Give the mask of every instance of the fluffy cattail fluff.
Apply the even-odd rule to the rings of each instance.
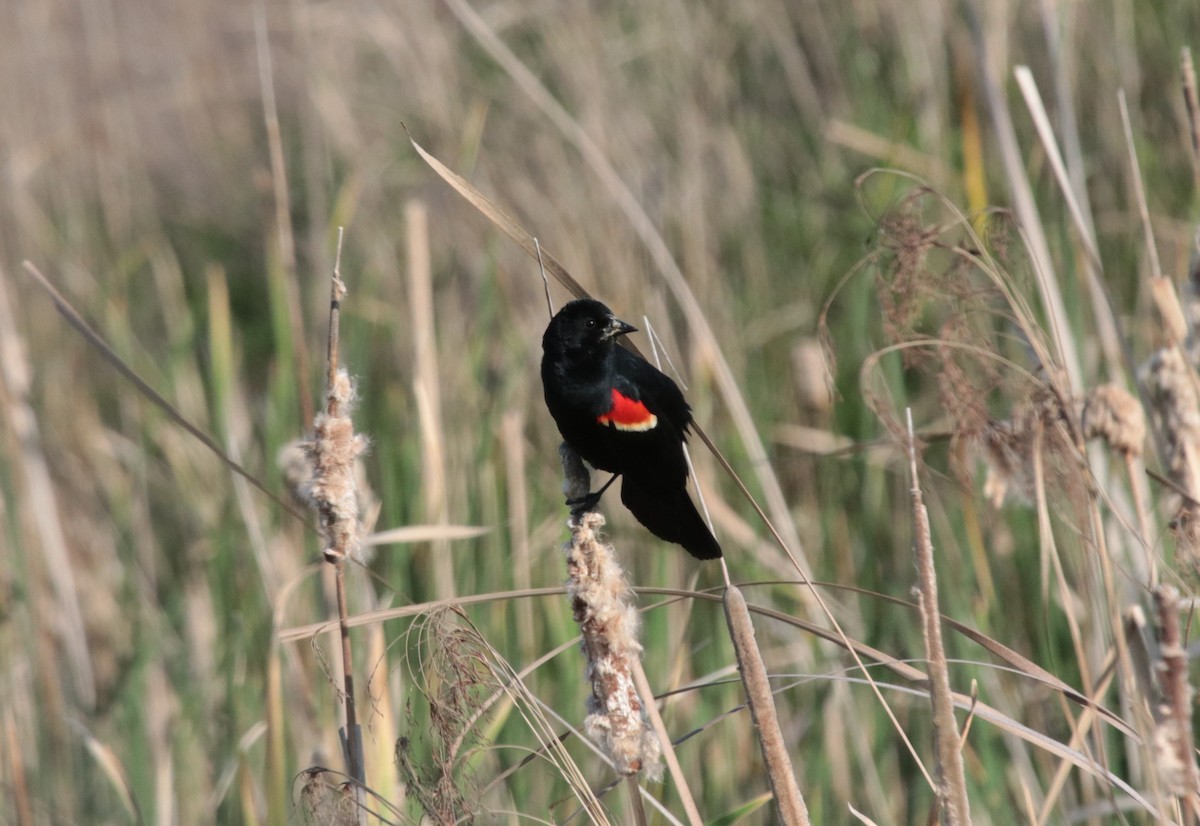
[[[1085,403],[1082,416],[1082,423],[1085,439],[1101,438],[1114,450],[1128,456],[1136,457],[1142,455],[1146,429],[1144,412],[1138,399],[1124,389],[1113,384],[1104,384],[1094,389]]]
[[[637,637],[639,627],[638,616],[632,602],[632,593],[611,546],[600,541],[597,535],[605,523],[604,516],[590,510],[570,520],[571,540],[563,547],[567,558],[567,589],[581,634],[581,647],[586,660],[585,674],[592,688],[584,730],[612,761],[618,773],[628,776],[640,771],[654,781],[662,775],[661,747],[643,712],[643,703],[636,690],[632,668],[642,649]],[[563,460],[568,496],[577,496],[581,488],[586,495],[588,483],[579,484],[581,465],[577,456],[564,445]]]
[[[367,448],[367,439],[355,433],[350,415],[354,396],[353,384],[345,370],[339,370],[328,395],[330,413],[320,413],[314,417],[314,432],[311,439],[303,443],[303,448],[311,464],[312,474],[308,483],[302,486],[304,496],[316,506],[320,517],[320,530],[326,542],[325,556],[332,561],[349,556],[357,558],[361,544],[361,535],[358,500],[355,482],[355,461]]]

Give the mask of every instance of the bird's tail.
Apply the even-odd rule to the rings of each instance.
[[[721,547],[698,512],[685,487],[665,491],[660,486],[639,482],[625,474],[622,479],[621,499],[624,504],[642,524],[654,534],[665,541],[679,544],[693,556],[702,561],[722,557]]]

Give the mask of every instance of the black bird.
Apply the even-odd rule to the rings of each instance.
[[[569,302],[554,316],[544,334],[541,372],[546,404],[564,440],[591,466],[622,476],[621,500],[639,521],[660,539],[679,544],[699,560],[715,559],[722,555],[721,548],[696,509],[686,489],[688,471],[682,445],[692,421],[691,409],[674,381],[640,357],[618,344],[618,338],[637,329],[615,317],[608,307],[596,300],[584,299]],[[567,502],[581,510],[594,505],[611,481],[581,502]]]

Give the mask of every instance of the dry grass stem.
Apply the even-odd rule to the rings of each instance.
[[[441,392],[442,379],[437,355],[431,260],[429,245],[428,211],[423,201],[413,200],[405,205],[408,295],[414,350],[414,392],[420,421],[424,507],[427,520],[432,524],[444,525],[448,522],[447,442],[444,431]],[[433,575],[435,595],[442,599],[452,597],[455,591],[451,552],[447,541],[437,540],[430,545],[427,556]]]
[[[1085,402],[1081,418],[1084,439],[1099,438],[1123,458],[1136,516],[1140,541],[1145,551],[1145,581],[1153,585],[1158,581],[1157,559],[1150,544],[1151,530],[1143,463],[1142,459],[1146,435],[1146,423],[1144,410],[1138,398],[1115,384],[1104,384],[1093,389]]]
[[[481,797],[475,781],[475,755],[483,744],[482,728],[492,703],[514,682],[495,652],[461,612],[452,608],[438,608],[422,618],[414,627],[421,637],[415,648],[422,653],[420,664],[414,664],[415,692],[424,699],[429,721],[415,721],[410,703],[408,731],[395,743],[395,759],[404,779],[406,794],[418,802],[430,820],[444,826],[471,822],[481,811]],[[416,747],[420,743],[424,745],[424,756]]]
[[[1142,227],[1152,279],[1160,279],[1164,277],[1152,228],[1140,165],[1135,146],[1133,131],[1124,91],[1119,89],[1118,94],[1119,107],[1128,153],[1133,191]]]
[[[1095,237],[1095,230],[1088,208],[1086,189],[1079,179],[1073,180],[1061,155],[1055,135],[1032,73],[1027,66],[1018,66],[1013,71],[1032,116],[1044,149],[1082,243],[1088,293],[1097,329],[1096,338],[1103,349],[1109,368],[1115,376],[1123,379],[1133,367],[1126,364],[1117,323],[1106,288],[1100,277],[1101,263]]]
[[[910,490],[913,511],[914,543],[918,581],[916,588],[922,620],[926,657],[929,667],[929,687],[932,706],[938,783],[937,792],[941,807],[943,823],[952,826],[971,823],[959,730],[955,718],[946,657],[942,639],[941,624],[932,541],[927,511],[925,507],[917,469],[917,457],[910,409],[908,415]]]
[[[532,568],[525,447],[524,418],[518,410],[509,410],[502,418],[500,428],[504,457],[510,546],[512,550],[512,562],[513,584],[518,591],[528,591],[532,585],[531,574]],[[535,648],[533,636],[534,622],[533,606],[530,600],[519,600],[513,607],[516,612],[516,630],[522,655],[526,657],[534,656]]]
[[[288,312],[293,337],[290,343],[294,350],[297,364],[295,374],[302,421],[311,421],[314,414],[310,381],[310,359],[306,340],[296,262],[295,242],[291,214],[292,207],[276,98],[273,65],[264,0],[256,0],[253,4],[256,52],[265,129],[268,141],[276,234],[278,246],[279,266],[268,270],[276,278]]]
[[[797,782],[791,759],[780,726],[767,671],[759,649],[745,600],[738,586],[730,585],[725,590],[723,601],[725,617],[738,662],[738,667],[781,822],[790,826],[810,823],[807,808]]]
[[[286,512],[299,519],[304,519],[301,513],[277,496],[256,477],[231,458],[216,442],[182,414],[179,410],[126,363],[113,348],[83,317],[34,264],[29,261],[23,261],[23,268],[51,298],[57,311],[107,362],[136,387],[139,393],[158,408],[173,422],[199,442],[231,470],[239,475],[282,508]]]
[[[9,281],[0,270],[0,403],[21,447],[18,461],[27,493],[25,499],[37,536],[40,556],[29,555],[35,564],[41,561],[39,575],[47,578],[54,597],[60,640],[65,657],[67,676],[74,690],[75,700],[84,708],[91,708],[96,700],[95,674],[88,648],[86,628],[58,499],[44,450],[38,421],[30,400],[33,372],[24,343],[19,336],[9,292]],[[55,296],[47,281],[27,263],[27,269]]]
[[[1188,118],[1189,134],[1192,156],[1195,188],[1200,192],[1200,98],[1198,100],[1197,77],[1190,47],[1184,47],[1181,51],[1181,79],[1182,91]]]
[[[657,738],[657,743],[670,775],[675,782],[680,801],[691,826],[700,826],[704,822],[701,817],[690,788],[677,757],[671,738],[654,699],[655,695],[643,668],[640,658],[633,658],[631,672],[640,697],[649,698],[644,705],[644,710]]]
[[[1183,345],[1188,339],[1189,327],[1173,281],[1168,276],[1158,275],[1150,278],[1151,295],[1163,324],[1163,329],[1169,342],[1174,345]]]
[[[990,112],[1001,159],[1019,224],[1026,236],[1039,292],[1049,320],[1049,336],[1059,357],[1057,361],[1064,367],[1070,394],[1077,397],[1083,386],[1083,376],[1076,339],[1069,324],[1064,302],[1055,275],[1050,248],[1028,177],[1007,100],[995,71],[995,62],[979,8],[968,6],[966,10],[986,106]]]
[[[25,769],[23,759],[24,752],[10,706],[5,712],[3,718],[3,730],[0,734],[4,743],[4,754],[7,759],[5,770],[6,784],[11,793],[11,811],[15,817],[15,822],[21,826],[35,823],[32,808],[30,790],[26,782]]]

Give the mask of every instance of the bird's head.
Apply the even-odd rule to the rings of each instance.
[[[618,337],[636,331],[635,327],[617,318],[607,306],[598,301],[590,299],[579,299],[566,304],[552,319],[543,338],[543,349],[547,352],[558,350],[565,354],[585,354],[591,352],[600,353],[613,345]]]

